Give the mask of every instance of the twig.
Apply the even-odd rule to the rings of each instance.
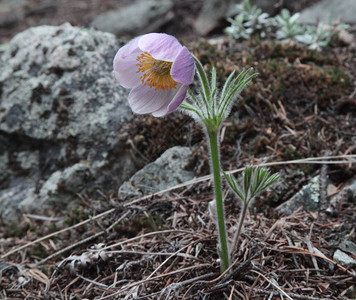
[[[279,287],[279,285],[274,282],[275,281],[270,280],[265,276],[261,273],[255,270],[250,270],[253,272],[257,274],[262,277],[276,288],[285,296],[289,299],[292,300],[294,299],[292,298],[284,291]]]
[[[295,299],[304,300],[329,300],[331,299],[319,298],[318,298],[310,296],[301,295],[293,293],[289,293],[289,295]],[[254,288],[254,292],[262,294],[268,295],[271,293],[274,295],[272,296],[276,296],[280,295],[280,292],[274,291],[276,292],[265,291],[267,290],[256,288]],[[245,289],[247,290],[250,288],[246,286]]]
[[[61,217],[48,217],[39,215],[29,214],[24,214],[24,217],[31,219],[39,220],[44,221],[54,222],[63,220],[65,218]]]
[[[55,232],[35,240],[17,248],[16,248],[1,256],[1,258],[4,258],[10,255],[28,247],[47,239],[51,237],[67,231],[81,226],[87,223],[92,221],[103,217],[115,211],[116,209],[117,208],[113,208],[98,215],[97,216],[91,217],[79,223],[74,225]]]
[[[77,243],[72,244],[52,254],[43,259],[35,264],[34,267],[37,267],[41,265],[55,257],[64,253],[78,246],[88,242],[104,234],[105,232],[106,231],[102,231],[100,232],[95,234],[77,242]]]
[[[180,269],[167,273],[156,276],[149,279],[144,279],[137,282],[133,283],[118,291],[110,295],[100,298],[100,300],[110,299],[111,297],[116,296],[127,290],[131,288],[142,284],[147,282],[152,281],[163,278],[169,276],[184,272],[189,271],[200,268],[210,267],[212,265],[208,263],[206,264],[202,264],[194,266],[191,266],[186,268]]]
[[[236,258],[234,262],[230,265],[228,269],[227,269],[221,274],[216,278],[212,280],[206,282],[202,282],[202,283],[207,284],[212,284],[220,281],[221,279],[221,282],[225,282],[229,280],[237,273],[239,273],[250,264],[250,262],[261,254],[265,249],[265,247],[263,247],[263,248],[250,257],[245,261],[239,265],[236,269],[232,269],[237,265],[239,258]]]
[[[195,241],[181,248],[171,255],[158,266],[147,278],[149,279],[150,278],[164,265],[173,257],[178,255],[179,253],[180,252],[189,247],[207,238],[202,238],[200,239]]]
[[[328,206],[327,191],[327,178],[328,166],[327,164],[323,164],[321,168],[320,175],[320,179],[319,183],[320,189],[319,193],[320,195],[319,208],[319,212],[325,212]],[[331,152],[327,150],[326,152],[325,150],[325,155],[327,155]],[[319,219],[321,217],[320,213],[319,215]]]
[[[313,253],[317,253],[314,250],[310,239],[312,231],[313,225],[314,224],[313,222],[311,227],[309,236],[306,236],[305,241],[306,244],[309,251],[309,252]],[[311,256],[312,261],[315,269],[319,269],[317,261],[315,257],[316,256]],[[318,274],[319,276],[319,273]]]
[[[339,268],[344,272],[355,278],[356,278],[356,274],[347,269],[326,256],[318,254],[319,253],[314,253],[301,249],[295,248],[297,249],[284,249],[268,248],[271,250],[285,253],[289,253],[300,254],[316,256],[317,257],[325,260],[331,263]]]
[[[260,256],[266,248],[264,247],[261,249],[253,255],[243,262],[235,269],[228,274],[227,276],[222,279],[222,282],[224,282],[228,280],[237,274],[242,272],[251,262],[253,260]],[[231,266],[232,267],[237,264],[238,260],[238,257],[233,263]]]
[[[233,284],[230,295],[228,299],[228,300],[232,300],[234,298],[232,298],[235,288],[235,287]]]
[[[80,277],[81,279],[90,283],[101,287],[109,290],[110,288],[111,287],[104,284],[98,282],[84,277],[81,275],[77,273],[76,276]]]
[[[179,230],[174,229],[170,230],[167,230],[151,232],[138,236],[110,245],[100,249],[99,251],[107,250],[108,249],[123,245],[123,244],[130,243],[136,240],[137,240],[150,236],[155,235],[159,235],[163,234],[176,232],[188,234],[192,234],[196,235],[198,233],[194,232],[185,230]]]
[[[300,267],[296,258],[295,254],[292,254],[292,259],[295,265],[299,270],[300,268]],[[294,246],[294,245],[291,239],[288,235],[285,235],[288,242],[288,245],[293,246]]]
[[[83,240],[78,241],[78,242],[68,246],[47,257],[43,259],[39,262],[35,264],[35,267],[37,267],[42,264],[55,257],[64,253],[69,250],[78,246],[85,243],[97,238],[98,237],[106,233],[113,228],[114,223],[115,225],[123,220],[129,213],[129,211],[128,211],[123,215],[116,221],[107,228],[106,229],[87,238]]]
[[[126,254],[141,255],[145,255],[170,256],[170,258],[174,256],[175,256],[192,259],[195,260],[199,260],[196,257],[188,254],[182,253],[177,253],[179,252],[185,248],[185,247],[178,250],[178,251],[173,253],[171,252],[150,252],[132,251],[126,250],[110,251],[106,251],[107,254]],[[92,250],[91,248],[91,251],[102,251],[100,250]]]
[[[170,292],[175,289],[178,289],[184,286],[198,281],[215,275],[215,273],[207,273],[209,274],[204,274],[181,282],[175,283],[170,284],[168,287],[164,288],[161,292],[161,294],[164,294],[166,291],[167,290]],[[184,296],[184,299],[186,299],[187,291]],[[189,287],[188,292],[190,289]]]

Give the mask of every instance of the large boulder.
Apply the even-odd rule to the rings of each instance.
[[[111,10],[99,15],[92,21],[91,26],[99,30],[113,33],[119,36],[125,35],[132,36],[140,34],[159,30],[161,26],[171,20],[173,16],[172,10],[173,6],[173,0],[146,0],[144,1],[136,1],[125,7],[114,10]]]
[[[41,26],[29,29],[15,36],[2,54],[0,64],[0,217],[7,221],[15,221],[21,217],[20,207],[24,210],[43,214],[46,204],[59,202],[66,204],[77,199],[76,193],[83,191],[88,187],[115,189],[135,171],[134,162],[126,148],[125,138],[120,129],[134,118],[127,104],[127,92],[116,83],[112,73],[112,60],[120,45],[113,34],[73,27],[67,23],[61,26]],[[65,183],[65,199],[58,196],[58,182]],[[48,189],[52,182],[52,190]]]
[[[0,29],[6,29],[16,27],[20,22],[20,20],[23,16],[24,12],[24,8],[28,5],[28,1],[26,0],[3,0],[1,1],[0,2]]]
[[[194,24],[194,28],[197,33],[204,36],[208,34],[219,27],[226,26],[226,18],[234,16],[238,12],[235,1],[231,0],[206,0],[203,5],[201,10]]]
[[[343,1],[335,0],[323,0],[319,1],[312,6],[307,8],[302,11],[300,16],[299,21],[305,23],[316,23],[319,21],[326,23],[328,23],[330,16],[334,20],[339,20],[342,22],[354,24],[356,23],[356,1],[352,0],[341,0]]]

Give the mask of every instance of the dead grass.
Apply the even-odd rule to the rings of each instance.
[[[249,215],[230,271],[220,275],[216,246],[216,229],[207,212],[207,205],[211,198],[211,182],[205,178],[193,184],[171,189],[170,195],[165,192],[125,203],[113,197],[105,201],[113,207],[102,212],[91,208],[97,207],[98,201],[82,198],[82,209],[94,216],[27,244],[39,232],[47,232],[52,221],[27,219],[30,229],[24,237],[3,239],[1,246],[2,257],[0,262],[2,298],[7,299],[280,299],[351,299],[355,296],[356,268],[348,269],[331,260],[339,242],[347,236],[352,240],[355,233],[353,222],[355,215],[355,204],[351,198],[339,203],[336,214],[328,215],[303,211],[299,209],[290,215],[267,218],[261,213]],[[234,200],[227,197],[227,220],[231,237],[238,218],[238,206]],[[199,190],[205,192],[197,196]]]

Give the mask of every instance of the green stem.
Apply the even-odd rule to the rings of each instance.
[[[248,204],[244,202],[243,205],[243,211],[242,211],[239,223],[238,229],[234,236],[233,241],[232,247],[231,250],[231,255],[233,255],[236,249],[239,239],[243,223],[247,212]]]
[[[219,133],[219,129],[215,130],[209,130],[208,128],[209,145],[210,143],[211,160],[214,182],[215,198],[216,202],[218,225],[219,239],[219,243],[220,249],[219,253],[221,261],[221,271],[224,272],[228,268],[230,264],[230,260],[228,247],[227,240],[225,220],[224,213],[224,209],[222,193],[221,176],[221,172],[219,156],[219,148],[218,143]]]

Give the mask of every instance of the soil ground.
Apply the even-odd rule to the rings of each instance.
[[[356,299],[356,267],[347,269],[333,261],[333,255],[341,241],[345,239],[355,242],[356,203],[354,198],[346,197],[327,213],[324,209],[312,212],[299,209],[290,215],[279,215],[274,209],[316,175],[329,180],[336,192],[356,174],[355,165],[341,163],[334,165],[291,164],[272,167],[272,171],[300,171],[301,176],[288,177],[288,191],[280,194],[273,190],[262,195],[250,209],[237,252],[233,256],[232,272],[221,277],[216,248],[216,229],[209,215],[207,207],[213,196],[211,180],[198,180],[194,183],[154,195],[148,195],[139,199],[118,199],[116,193],[107,191],[80,195],[80,200],[69,216],[55,216],[48,218],[26,216],[22,223],[15,226],[0,224],[0,298],[5,299]],[[186,44],[208,69],[214,65],[222,82],[233,69],[240,70],[252,66],[259,76],[243,93],[241,101],[233,108],[230,118],[224,123],[221,143],[222,163],[225,170],[236,169],[245,165],[331,155],[356,154],[356,100],[356,64],[355,49],[335,43],[321,52],[308,50],[295,44],[270,41],[236,42],[221,36],[214,39],[197,39]],[[202,131],[188,116],[175,113],[163,120],[141,115],[132,125],[127,127],[138,151],[149,161],[155,160],[165,149],[175,145],[192,146],[195,152],[195,160],[192,165],[198,177],[209,173],[208,154]],[[230,235],[238,220],[240,206],[233,195],[226,193],[226,217]],[[117,1],[100,1],[109,8]],[[80,5],[81,1],[68,1],[74,5]],[[331,192],[324,191],[328,201]]]

